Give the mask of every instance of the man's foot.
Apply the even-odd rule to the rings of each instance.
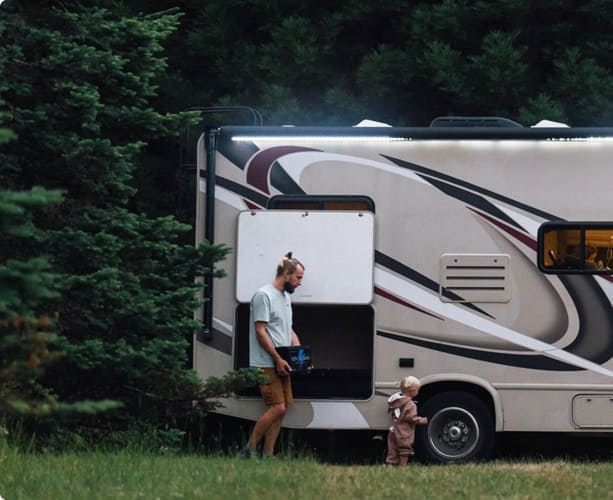
[[[241,458],[245,459],[249,459],[253,458],[254,454],[253,450],[247,445],[246,445],[241,449],[240,456]]]

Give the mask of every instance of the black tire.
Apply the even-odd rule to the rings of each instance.
[[[489,408],[481,399],[470,393],[453,391],[441,393],[429,398],[424,404],[419,406],[419,415],[428,417],[428,426],[417,426],[416,447],[417,458],[427,462],[440,463],[457,463],[471,461],[485,460],[491,457],[495,446],[495,435],[494,418]]]

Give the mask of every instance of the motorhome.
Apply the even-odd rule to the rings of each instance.
[[[273,280],[277,261],[289,250],[306,265],[304,284],[293,293],[294,327],[303,344],[311,346],[313,368],[292,376],[296,403],[289,408],[283,426],[296,429],[387,430],[390,424],[386,401],[403,375],[415,375],[423,382],[417,405],[430,422],[417,439],[417,454],[436,462],[456,462],[490,457],[498,433],[515,431],[576,433],[613,432],[613,208],[613,128],[523,127],[449,119],[424,127],[304,127],[224,126],[203,133],[198,144],[197,242],[222,243],[232,248],[232,255],[220,264],[228,276],[208,282],[204,292],[210,300],[198,314],[204,328],[194,338],[194,367],[203,379],[248,366],[249,301],[255,289]],[[222,401],[219,413],[254,421],[265,411],[256,389]]]

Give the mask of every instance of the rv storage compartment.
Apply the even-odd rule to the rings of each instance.
[[[300,338],[302,344],[310,346],[314,366],[309,372],[292,373],[293,392],[296,399],[367,399],[371,397],[373,390],[374,309],[368,305],[335,306],[331,305],[297,305],[293,306],[294,328]],[[235,365],[237,369],[249,366],[249,304],[240,304],[237,309],[235,336]],[[258,395],[259,391],[255,387],[240,394],[244,396]]]

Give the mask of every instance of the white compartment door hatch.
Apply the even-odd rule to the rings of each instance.
[[[320,211],[254,210],[241,212],[239,216],[236,256],[236,297],[239,302],[249,302],[254,292],[262,285],[273,282],[277,264],[286,252],[291,250],[294,257],[300,260],[306,268],[302,286],[298,287],[292,296],[292,303],[335,304],[369,304],[372,300],[373,290],[374,240],[374,214],[366,211]]]

